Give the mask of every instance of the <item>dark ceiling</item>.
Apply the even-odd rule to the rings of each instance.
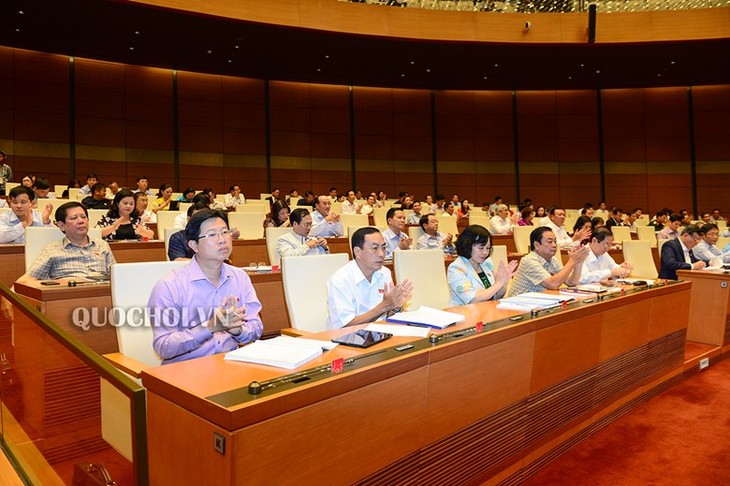
[[[3,0],[0,4],[0,45],[101,60],[224,75],[331,84],[444,89],[581,89],[730,84],[730,39],[634,44],[537,45],[460,42],[429,42],[343,34],[267,25],[146,7],[136,3],[102,0]]]

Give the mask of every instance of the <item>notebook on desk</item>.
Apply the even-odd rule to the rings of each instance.
[[[425,306],[421,306],[418,310],[398,313],[386,318],[387,322],[436,328],[441,329],[465,320],[465,316],[461,314],[445,311]]]

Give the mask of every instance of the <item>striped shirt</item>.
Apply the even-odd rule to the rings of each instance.
[[[63,239],[49,244],[44,249],[28,271],[31,276],[40,280],[45,280],[72,277],[85,277],[91,275],[109,275],[111,265],[116,263],[109,245],[103,240],[91,239],[88,245],[81,247],[74,244],[65,237]]]

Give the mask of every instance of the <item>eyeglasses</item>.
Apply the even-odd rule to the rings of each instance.
[[[205,234],[198,237],[198,239],[211,238],[217,238],[215,239],[221,238],[225,239],[231,236],[231,231],[226,229],[219,232]]]

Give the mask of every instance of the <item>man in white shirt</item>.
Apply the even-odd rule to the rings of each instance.
[[[713,264],[726,263],[730,263],[730,252],[724,252],[716,245],[720,235],[719,227],[713,223],[709,223],[703,225],[700,229],[702,236],[702,240],[698,242],[695,248],[693,248],[694,255],[701,260],[709,261]]]
[[[639,215],[639,211],[638,208],[633,210],[627,214],[624,221],[624,225],[629,227],[631,233],[637,233],[637,223]]]
[[[239,185],[231,185],[229,189],[230,192],[224,196],[224,204],[227,209],[234,209],[236,205],[241,205],[245,204],[245,198],[240,189]]]
[[[510,215],[508,206],[503,204],[499,204],[496,209],[496,215],[491,218],[489,224],[489,232],[493,235],[508,235],[512,233],[512,223],[509,217]]]
[[[373,209],[376,205],[376,196],[373,194],[368,195],[368,196],[365,204],[363,204],[360,210],[360,214],[362,214],[369,215],[373,213]]]
[[[132,192],[136,193],[141,192],[145,193],[149,197],[155,197],[156,195],[154,191],[148,188],[149,184],[146,176],[139,176],[136,181],[137,185],[137,189]]]
[[[428,214],[422,216],[419,222],[420,226],[424,230],[424,234],[417,240],[417,249],[431,249],[440,248],[446,253],[452,254],[457,253],[453,243],[453,235],[449,234],[444,235],[438,231],[438,221],[435,215]]]
[[[560,249],[569,248],[574,248],[580,245],[580,242],[589,235],[590,229],[583,228],[574,232],[573,237],[569,236],[563,228],[566,216],[565,209],[560,207],[551,207],[548,214],[549,222],[545,225],[551,229],[557,239],[558,246]]]
[[[414,201],[412,208],[412,212],[408,214],[406,223],[410,225],[420,224],[420,220],[423,215],[422,212],[422,203],[419,201]]]
[[[383,236],[386,246],[386,259],[392,258],[394,250],[409,250],[413,241],[404,231],[406,227],[406,221],[405,214],[400,208],[390,208],[386,214],[386,220],[389,227],[383,232]]]
[[[362,205],[356,204],[356,196],[354,190],[349,190],[346,195],[346,200],[342,204],[342,214],[361,214]]]
[[[308,236],[312,225],[312,219],[309,211],[303,208],[293,209],[289,219],[292,227],[292,232],[288,232],[278,238],[277,243],[277,251],[280,257],[325,254],[329,252],[327,241],[325,238]]]
[[[682,217],[678,214],[674,214],[669,217],[668,222],[661,231],[657,232],[656,239],[661,239],[670,240],[678,238],[680,234],[679,230],[682,225]]]
[[[331,211],[331,202],[328,196],[321,195],[316,197],[315,210],[312,214],[312,218],[313,224],[310,232],[310,236],[319,237],[339,237],[344,235],[344,231],[342,225],[339,220],[339,215]]]
[[[0,243],[17,243],[21,244],[25,242],[25,228],[29,226],[40,226],[53,227],[50,217],[53,208],[50,203],[46,204],[42,212],[32,209],[32,202],[33,192],[30,188],[23,186],[17,186],[11,190],[8,197],[11,210],[0,214]]]
[[[633,269],[633,265],[629,262],[624,262],[620,265],[615,262],[608,253],[613,241],[613,236],[610,230],[603,228],[599,228],[593,231],[591,241],[589,244],[590,252],[583,263],[580,278],[580,284],[599,283],[604,283],[609,284],[611,280],[627,277]]]
[[[331,276],[327,283],[328,305],[328,316],[326,324],[328,329],[336,329],[375,321],[385,316],[399,311],[401,307],[409,299],[414,286],[408,279],[394,286],[390,270],[382,267],[385,256],[385,243],[379,231],[371,226],[356,230],[352,237],[352,249],[353,259]]]
[[[711,220],[712,222],[723,221],[726,219],[722,216],[719,208],[714,208],[712,211]]]
[[[91,187],[98,183],[98,178],[95,173],[91,173],[87,175],[87,184],[80,188],[79,193],[86,196],[91,195],[92,192]]]
[[[494,202],[490,205],[488,210],[489,214],[493,216],[497,215],[498,207],[503,204],[503,200],[501,196],[497,195],[495,198]]]

